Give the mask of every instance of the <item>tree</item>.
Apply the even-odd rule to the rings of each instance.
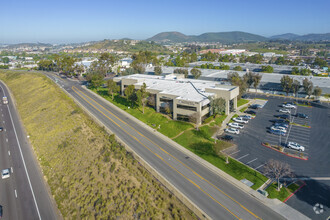
[[[225,112],[226,106],[226,101],[222,98],[214,98],[210,96],[209,99],[210,101],[211,115],[221,114]]]
[[[278,187],[278,192],[280,189],[280,178],[281,178],[285,176],[293,176],[293,174],[290,166],[289,165],[289,164],[271,159],[267,163],[264,167],[264,171],[266,175],[267,176],[276,181],[277,181]]]
[[[108,94],[112,96],[112,101],[114,98],[114,93],[115,93],[119,92],[120,88],[118,84],[111,79],[107,81],[108,93]]]
[[[243,70],[241,66],[235,66],[233,69],[236,71],[242,71]]]
[[[262,76],[263,75],[255,74],[254,73],[253,80],[253,88],[254,86],[256,93],[257,91],[257,87],[259,86]]]
[[[134,99],[133,97],[135,93],[135,86],[133,85],[128,85],[128,86],[125,90],[124,92],[127,100],[129,102],[130,100],[132,105],[134,100]]]
[[[306,78],[303,80],[303,87],[305,92],[309,97],[309,99],[312,94],[313,90],[313,83],[309,80]]]
[[[297,96],[297,94],[299,90],[300,86],[300,82],[298,80],[294,80],[292,84],[292,90],[295,95],[296,98]]]
[[[198,79],[201,75],[201,71],[199,69],[195,68],[194,68],[190,70],[190,73],[195,77],[193,78]]]
[[[133,66],[133,68],[135,72],[140,74],[144,74],[145,72],[146,71],[144,66],[142,65],[144,64],[137,64]]]
[[[273,71],[274,71],[272,66],[266,65],[268,66],[261,66],[261,72],[269,73],[273,73]]]
[[[249,73],[246,73],[243,77],[246,82],[248,88],[250,88],[252,86],[253,82],[254,74],[251,72],[247,72]]]
[[[166,114],[170,115],[171,113],[171,111],[170,104],[167,102],[166,101],[164,109]]]
[[[99,87],[104,83],[104,75],[99,73],[95,73],[89,72],[86,76],[86,80],[90,83],[92,87],[96,88],[98,92]]]
[[[239,94],[238,98],[242,98],[240,97],[245,93],[248,86],[247,83],[247,78],[245,77],[240,77],[237,72],[230,72],[229,74],[228,72],[227,78],[231,83],[231,84],[239,87]]]
[[[155,68],[154,66],[154,71],[155,75],[159,75],[162,74],[162,68],[160,66],[156,66]]]
[[[144,115],[144,109],[147,103],[149,94],[146,90],[146,85],[144,82],[143,84],[140,89],[141,90],[138,90],[136,94],[137,96],[138,103],[141,107],[142,105],[142,112]]]
[[[317,99],[321,96],[322,92],[322,89],[318,86],[317,85],[314,89],[313,93],[314,95]]]
[[[292,89],[293,79],[289,76],[285,75],[280,79],[282,80],[280,80],[283,91],[286,92],[287,96],[288,94],[291,90]]]
[[[121,76],[131,75],[135,74],[135,70],[132,68],[129,68],[125,69],[122,73],[121,71]]]
[[[112,67],[116,60],[116,58],[112,55],[108,53],[102,53],[99,57],[98,59],[99,60],[92,63],[90,68],[92,72],[98,73],[104,75],[102,76],[106,76],[107,73],[111,71],[111,67]]]
[[[186,69],[178,68],[174,70],[173,73],[178,74],[183,74],[186,79],[188,76],[188,70]]]
[[[10,60],[8,57],[3,57],[2,60],[3,63],[8,64]]]
[[[198,112],[196,112],[190,115],[189,116],[189,120],[190,122],[195,124],[196,131],[197,130],[199,130],[199,126],[201,122],[200,119],[201,121],[200,113]]]

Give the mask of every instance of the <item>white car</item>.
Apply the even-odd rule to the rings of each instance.
[[[290,109],[296,109],[296,106],[291,104],[283,104],[282,107]]]
[[[243,119],[244,118],[238,117],[234,118],[232,120],[239,123],[244,123],[244,124],[248,123],[248,121]]]
[[[236,134],[239,134],[239,130],[235,128],[227,128],[229,129],[225,129],[225,132]]]
[[[290,109],[280,109],[279,112],[284,113],[291,113]]]
[[[280,131],[286,133],[287,131],[285,127],[277,126],[273,126],[269,129],[276,131]]]
[[[244,127],[244,126],[238,123],[229,123],[228,125],[231,127],[236,128],[243,129]]]
[[[293,142],[288,142],[287,147],[295,150],[301,151],[305,151],[305,147],[302,146],[297,143]]]
[[[245,120],[251,120],[253,117],[249,115],[244,115],[239,117]]]
[[[8,169],[4,169],[4,171],[3,169],[1,173],[2,179],[4,179],[11,177],[10,176],[10,170]]]

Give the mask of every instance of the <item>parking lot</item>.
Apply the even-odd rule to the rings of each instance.
[[[262,172],[265,164],[271,159],[282,161],[288,163],[298,178],[304,178],[307,184],[302,191],[304,195],[294,196],[286,202],[309,217],[314,218],[318,217],[313,210],[314,203],[321,203],[327,208],[323,215],[330,215],[330,198],[326,198],[321,195],[329,194],[330,190],[330,140],[329,136],[330,132],[330,109],[328,104],[312,104],[312,107],[307,107],[299,106],[290,114],[303,113],[309,116],[307,119],[292,116],[291,119],[292,124],[288,127],[286,136],[275,135],[267,132],[272,125],[271,120],[275,119],[274,115],[281,114],[278,110],[281,109],[280,105],[284,102],[291,102],[294,100],[281,97],[267,97],[263,95],[257,95],[258,98],[268,99],[267,103],[262,109],[256,110],[256,117],[245,124],[243,129],[240,130],[240,134],[231,134],[237,146],[226,150],[226,153],[237,160],[258,171]],[[290,157],[274,150],[261,145],[262,142],[279,145],[280,142],[283,145],[290,141],[295,142],[305,147],[305,153],[308,157],[308,161]],[[309,186],[308,182],[313,182],[313,185],[323,185],[319,189],[315,189]],[[285,151],[290,152],[299,153],[298,151],[286,148]],[[312,202],[310,198],[319,198]],[[323,180],[322,184],[318,183]]]

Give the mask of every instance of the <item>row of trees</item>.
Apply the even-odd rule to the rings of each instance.
[[[303,80],[302,86],[301,84],[299,81],[292,78],[290,76],[284,75],[281,79],[281,85],[284,92],[286,92],[287,96],[291,91],[297,98],[297,95],[301,86],[303,87],[304,91],[308,96],[310,98],[311,95],[313,95],[317,97],[321,96],[322,92],[322,90],[321,88],[317,86],[314,88],[312,81],[311,81],[306,78]]]
[[[187,78],[189,74],[188,69],[187,69],[178,68],[174,70],[173,73],[178,74],[183,74],[185,78]],[[197,79],[201,76],[201,71],[199,70],[200,69],[194,68],[190,70],[191,76],[192,74],[194,78]]]
[[[309,69],[303,68],[299,69],[298,67],[293,67],[292,70],[291,74],[294,75],[303,75],[308,76],[306,75],[311,75],[311,70]]]
[[[262,78],[262,75],[251,72],[246,73],[246,74],[241,77],[239,75],[237,72],[232,72],[227,75],[227,79],[231,82],[232,85],[239,86],[239,99],[245,93],[247,89],[251,87],[253,84],[253,86],[256,90],[260,83]]]

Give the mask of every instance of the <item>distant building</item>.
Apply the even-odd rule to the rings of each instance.
[[[188,79],[178,79],[175,75],[171,74],[166,76],[158,76],[139,74],[117,77],[112,79],[120,85],[122,95],[126,87],[130,85],[134,85],[136,89],[140,89],[144,82],[147,87],[147,91],[154,97],[155,103],[155,109],[159,112],[165,112],[168,107],[173,115],[173,120],[188,120],[193,114],[196,119],[196,123],[199,124],[210,115],[210,102],[209,97],[219,98],[223,98],[226,102],[225,114],[229,114],[231,110],[235,111],[237,108],[237,97],[239,94],[239,89],[237,86],[221,85],[220,83],[216,82],[202,80]]]
[[[131,58],[124,58],[120,60],[120,64],[122,67],[129,68],[131,64],[133,61],[133,59]]]

